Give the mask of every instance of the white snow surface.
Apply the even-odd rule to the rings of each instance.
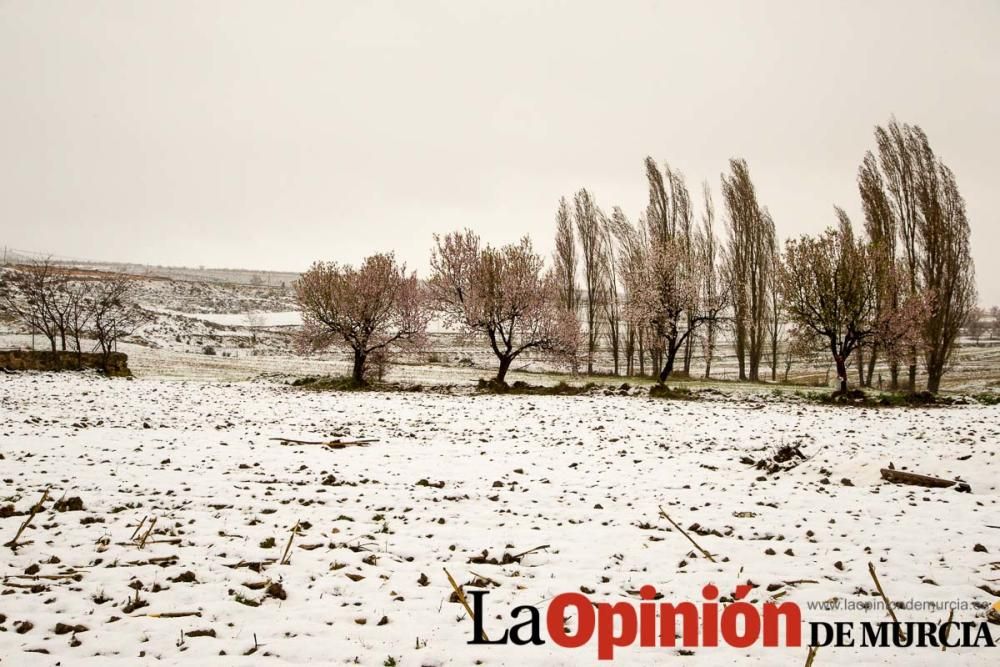
[[[545,606],[557,593],[587,589],[593,601],[637,601],[636,589],[650,583],[669,601],[701,601],[701,588],[712,581],[726,595],[747,579],[758,586],[749,597],[762,602],[773,583],[812,620],[884,620],[884,611],[807,611],[807,601],[874,599],[867,563],[874,562],[887,594],[895,600],[996,601],[980,587],[1000,588],[1000,520],[998,509],[1000,409],[993,407],[870,410],[754,400],[681,402],[624,396],[489,396],[422,393],[315,393],[265,381],[234,383],[105,379],[85,374],[0,376],[0,507],[13,503],[19,515],[0,519],[0,536],[9,541],[47,486],[53,498],[80,496],[84,510],[57,512],[49,501],[20,539],[27,544],[0,557],[0,663],[15,665],[313,664],[412,665],[596,665],[596,639],[582,648],[469,646],[473,625],[451,595],[444,567],[463,585],[480,575],[498,582],[487,597],[487,632],[500,635],[515,605]],[[821,649],[815,665],[994,665],[1000,649]],[[693,648],[694,664],[801,665],[807,649]],[[886,484],[878,472],[891,461],[900,468],[968,481],[973,493]],[[739,461],[744,454],[760,460],[781,443],[797,443],[810,458],[791,470],[770,475]],[[677,648],[638,648],[617,649],[615,664],[655,665],[679,657]],[[379,439],[368,447],[285,446],[270,437],[318,440],[334,437]],[[260,573],[234,564],[280,559],[296,522],[309,524],[292,542],[290,564],[267,563]],[[657,513],[660,505],[688,532],[719,561],[712,564]],[[549,545],[509,565],[468,564],[484,550],[497,558]],[[158,520],[143,549],[131,537],[146,516]],[[245,585],[279,581],[288,597],[282,600]],[[899,611],[903,620],[941,622],[947,613]],[[40,575],[79,573],[79,579],[33,579],[23,573],[36,564]],[[86,631],[55,634],[56,623],[86,626]],[[954,620],[982,620],[983,612],[962,611]],[[122,608],[137,596],[148,604],[129,613]],[[199,612],[199,616],[156,617],[165,612]],[[24,620],[33,626],[21,635],[14,628]],[[211,629],[216,637],[182,635]],[[170,581],[189,571],[195,581]]]

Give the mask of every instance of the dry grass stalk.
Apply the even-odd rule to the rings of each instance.
[[[148,528],[143,535],[139,542],[138,547],[140,550],[144,548],[147,540],[154,528],[158,518],[154,516],[150,522]]]
[[[13,539],[3,545],[9,547],[12,549],[16,549],[18,545],[18,541],[23,532],[30,524],[38,512],[40,512],[45,501],[48,499],[50,487],[47,487],[44,491],[40,500],[33,506],[27,519],[22,524],[15,535]]]
[[[710,561],[714,563],[716,562],[710,553],[704,549],[682,528],[666,514],[662,507],[659,507],[660,515],[669,522],[683,535]]]
[[[873,563],[869,562],[869,571],[878,592],[882,598],[887,608],[889,614],[895,624],[899,627],[899,622],[894,612],[892,604],[884,592],[876,573]],[[901,640],[905,641],[906,635],[900,626],[899,628],[899,636]]]
[[[144,517],[138,525],[129,539],[131,541],[136,539],[136,537],[148,518],[148,515]]]
[[[470,618],[475,624],[475,615],[468,602],[464,592],[447,570],[448,569],[443,568],[446,575],[457,596],[467,612]],[[489,640],[484,630],[481,630],[482,640],[488,642]]]
[[[542,545],[511,556],[511,560],[518,560],[525,556],[538,551],[547,549],[551,546],[546,544],[547,545]]]
[[[295,525],[292,527],[290,535],[283,555],[279,563],[281,565],[288,564],[288,560],[289,554],[292,544],[294,537],[299,531],[299,522],[297,521]]]
[[[949,616],[943,632],[942,645],[941,650],[945,651],[947,647],[947,641],[954,615],[954,608],[951,608],[949,612]]]

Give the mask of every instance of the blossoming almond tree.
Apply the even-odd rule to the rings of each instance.
[[[700,310],[699,278],[683,247],[674,239],[663,239],[651,245],[644,270],[636,283],[632,285],[630,307],[638,310],[639,316],[648,322],[654,336],[650,347],[657,345],[661,348],[664,360],[657,377],[658,383],[663,384],[672,373],[677,355],[683,348],[689,337],[706,317]]]
[[[429,315],[426,305],[426,296],[414,273],[407,274],[405,266],[398,264],[392,252],[367,257],[358,269],[329,262],[316,262],[295,284],[296,299],[302,311],[304,339],[312,349],[320,349],[334,345],[344,345],[353,352],[352,381],[358,385],[367,384],[370,358],[387,356],[403,348],[416,346],[424,342]]]
[[[527,350],[548,351],[560,356],[574,356],[580,341],[580,328],[577,318],[565,308],[558,307],[559,291],[554,274],[543,272],[543,259],[533,251],[529,238],[499,248],[481,247],[479,237],[469,230],[449,234],[442,238],[436,235],[431,260],[432,276],[428,282],[435,309],[441,313],[446,323],[487,339],[499,362],[495,383],[502,384],[514,359]]]

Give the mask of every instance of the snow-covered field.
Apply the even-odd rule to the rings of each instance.
[[[80,497],[84,509],[57,512],[51,500],[0,562],[0,662],[7,664],[178,664],[575,665],[596,663],[596,642],[574,650],[545,646],[468,646],[473,626],[451,594],[444,567],[459,581],[488,585],[486,631],[500,636],[515,605],[545,606],[559,592],[584,591],[595,601],[637,600],[637,588],[651,583],[669,601],[701,601],[701,588],[711,581],[727,596],[739,582],[757,584],[749,598],[799,602],[806,620],[884,620],[884,611],[807,611],[808,602],[875,599],[867,563],[875,563],[886,592],[892,599],[994,603],[1000,579],[1000,408],[838,409],[744,395],[730,400],[680,402],[625,396],[536,397],[392,393],[314,393],[271,382],[213,383],[31,373],[0,377],[0,507],[12,505],[0,518],[3,542],[11,539],[46,488],[53,499]],[[824,649],[815,664],[993,664],[999,649]],[[803,664],[806,649],[768,649],[692,648],[697,664]],[[972,494],[885,484],[878,473],[888,464],[968,481]],[[740,460],[766,458],[782,443],[799,445],[809,458],[788,470],[769,474]],[[680,649],[631,647],[616,651],[618,664],[662,664]],[[305,439],[376,438],[377,443],[334,450],[272,441],[277,436]],[[658,513],[659,505],[717,558],[712,564]],[[941,622],[947,612],[899,611],[900,620]],[[982,620],[982,610],[956,612],[954,620]],[[489,563],[544,545],[549,545],[504,565]],[[297,522],[288,564],[279,564]],[[137,543],[155,518],[156,523],[142,548]]]

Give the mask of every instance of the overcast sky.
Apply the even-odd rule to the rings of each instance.
[[[550,253],[558,197],[588,186],[605,209],[618,204],[634,219],[647,203],[642,161],[647,154],[683,170],[693,191],[707,178],[718,198],[719,176],[732,156],[744,157],[782,237],[820,230],[834,221],[832,206],[839,203],[861,223],[855,176],[862,154],[873,145],[872,128],[892,116],[924,127],[937,153],[953,168],[968,204],[981,301],[1000,304],[998,157],[1000,153],[1000,2],[448,2],[124,2],[0,0],[0,245],[79,258],[168,264],[300,270],[317,258],[353,262],[374,251],[393,249],[411,266],[424,271],[433,233],[471,226],[490,242],[508,242],[528,232],[544,253]]]

